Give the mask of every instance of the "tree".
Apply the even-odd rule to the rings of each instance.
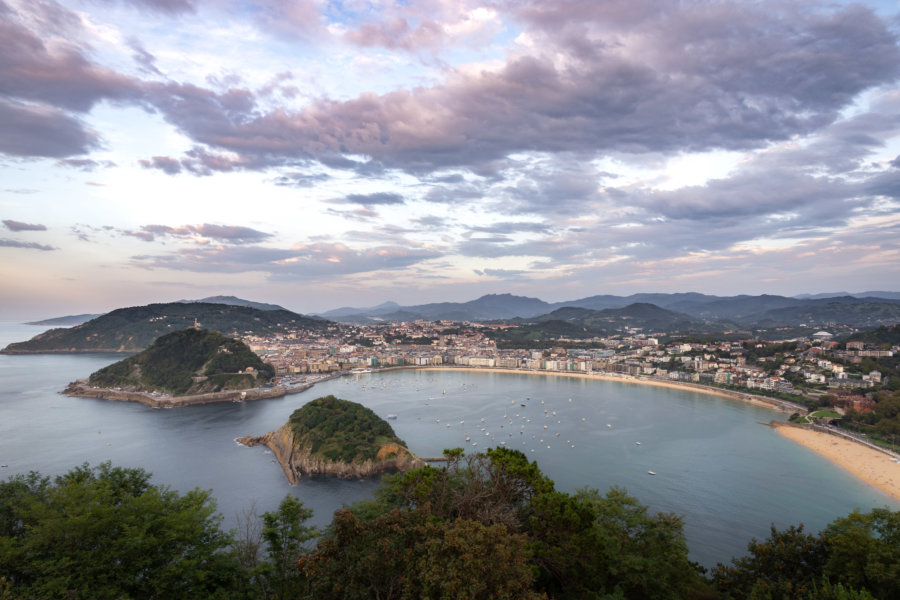
[[[303,587],[303,578],[297,562],[305,550],[305,543],[317,536],[316,528],[304,525],[306,521],[313,516],[312,510],[305,508],[301,501],[288,494],[280,503],[277,512],[265,512],[262,517],[263,521],[262,537],[266,544],[268,552],[268,559],[263,567],[263,577],[268,581],[274,597],[283,600],[296,597]]]
[[[349,510],[338,511],[333,520],[331,534],[322,539],[316,549],[298,562],[308,577],[308,598],[371,599],[440,599],[469,600],[493,598],[498,600],[537,599],[544,597],[531,590],[532,578],[524,535],[510,535],[504,525],[485,525],[468,519],[444,520],[429,514],[426,507],[412,510],[395,509],[370,520],[361,520]]]
[[[801,599],[821,577],[826,558],[826,546],[822,537],[805,534],[803,524],[780,531],[772,525],[770,536],[761,542],[754,539],[748,544],[749,556],[733,559],[731,565],[727,566],[720,563],[713,572],[713,581],[718,590],[727,598],[765,598],[768,593],[774,599]]]
[[[182,495],[163,487],[149,484],[150,475],[141,469],[115,468],[106,463],[93,468],[85,464],[51,481],[36,473],[12,478],[0,486],[0,571],[6,576],[13,594],[25,596],[105,599],[132,598],[222,598],[241,571],[233,556],[225,551],[232,539],[220,530],[214,502],[206,491],[195,490]]]
[[[900,593],[900,513],[883,508],[866,513],[855,511],[846,517],[835,520],[824,531],[828,555],[824,570],[829,579],[859,589],[866,589],[878,598],[896,598]]]

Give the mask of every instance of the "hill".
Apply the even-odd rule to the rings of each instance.
[[[292,413],[287,423],[278,430],[258,437],[248,436],[237,441],[249,446],[263,444],[270,448],[278,459],[290,482],[295,483],[303,475],[316,475],[329,474],[341,477],[363,477],[382,473],[392,470],[407,470],[425,464],[407,449],[405,443],[397,437],[390,425],[371,410],[357,403],[339,399],[330,395],[313,400]]]
[[[360,463],[369,460],[375,460],[383,447],[391,444],[405,447],[405,443],[396,436],[391,426],[368,408],[358,403],[339,399],[331,395],[313,400],[294,412],[289,418],[288,423],[297,441],[304,447],[309,447],[313,455],[327,460]]]
[[[271,310],[280,310],[284,311],[288,310],[279,305],[252,301],[243,299],[233,296],[228,296],[218,295],[196,300],[180,300],[179,302],[188,304],[203,303],[223,304],[248,307],[266,311]]]
[[[244,334],[263,335],[301,328],[319,332],[328,325],[327,321],[307,317],[285,310],[261,310],[249,307],[221,304],[173,302],[117,309],[75,327],[51,329],[27,341],[10,344],[0,352],[7,354],[99,352],[137,352],[146,348],[161,335],[193,326],[196,319],[204,328],[233,336]]]
[[[746,323],[751,323],[758,326],[791,325],[802,323],[812,326],[827,326],[834,323],[856,327],[864,327],[868,328],[900,322],[900,304],[897,300],[868,298],[855,298],[850,296],[807,301],[801,305],[792,306],[769,310],[761,314],[751,316],[742,320]]]
[[[81,314],[79,315],[70,315],[36,321],[26,322],[27,325],[48,326],[67,327],[81,324],[97,317],[101,316],[101,314]]]
[[[270,380],[274,375],[274,367],[263,362],[242,341],[226,337],[217,332],[198,329],[185,329],[162,336],[152,343],[146,350],[97,371],[90,376],[89,383],[92,387],[119,388],[130,391],[157,392],[179,395],[189,395],[250,388]]]
[[[854,341],[860,341],[875,346],[883,346],[888,347],[896,345],[900,345],[900,323],[890,326],[881,326],[875,329],[858,332],[851,335],[845,341],[849,342]]]

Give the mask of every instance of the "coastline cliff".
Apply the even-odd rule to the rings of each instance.
[[[425,462],[408,450],[403,441],[397,438],[389,424],[360,404],[326,396],[312,401],[292,414],[289,420],[276,431],[259,436],[247,436],[236,439],[239,443],[249,446],[265,445],[273,452],[291,485],[297,482],[305,475],[331,475],[343,478],[362,478],[394,471],[405,471],[423,466]]]

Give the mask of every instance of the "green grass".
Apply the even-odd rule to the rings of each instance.
[[[810,414],[809,417],[814,418],[840,418],[843,416],[839,413],[831,410],[820,410]]]

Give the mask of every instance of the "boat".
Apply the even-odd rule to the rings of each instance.
[[[639,442],[635,442],[636,445],[641,445],[641,442],[637,441]]]
[[[387,415],[387,419],[392,420],[396,420],[398,417],[398,415],[392,413]]]
[[[654,476],[657,474],[653,471],[648,471],[648,474],[652,476]]]

